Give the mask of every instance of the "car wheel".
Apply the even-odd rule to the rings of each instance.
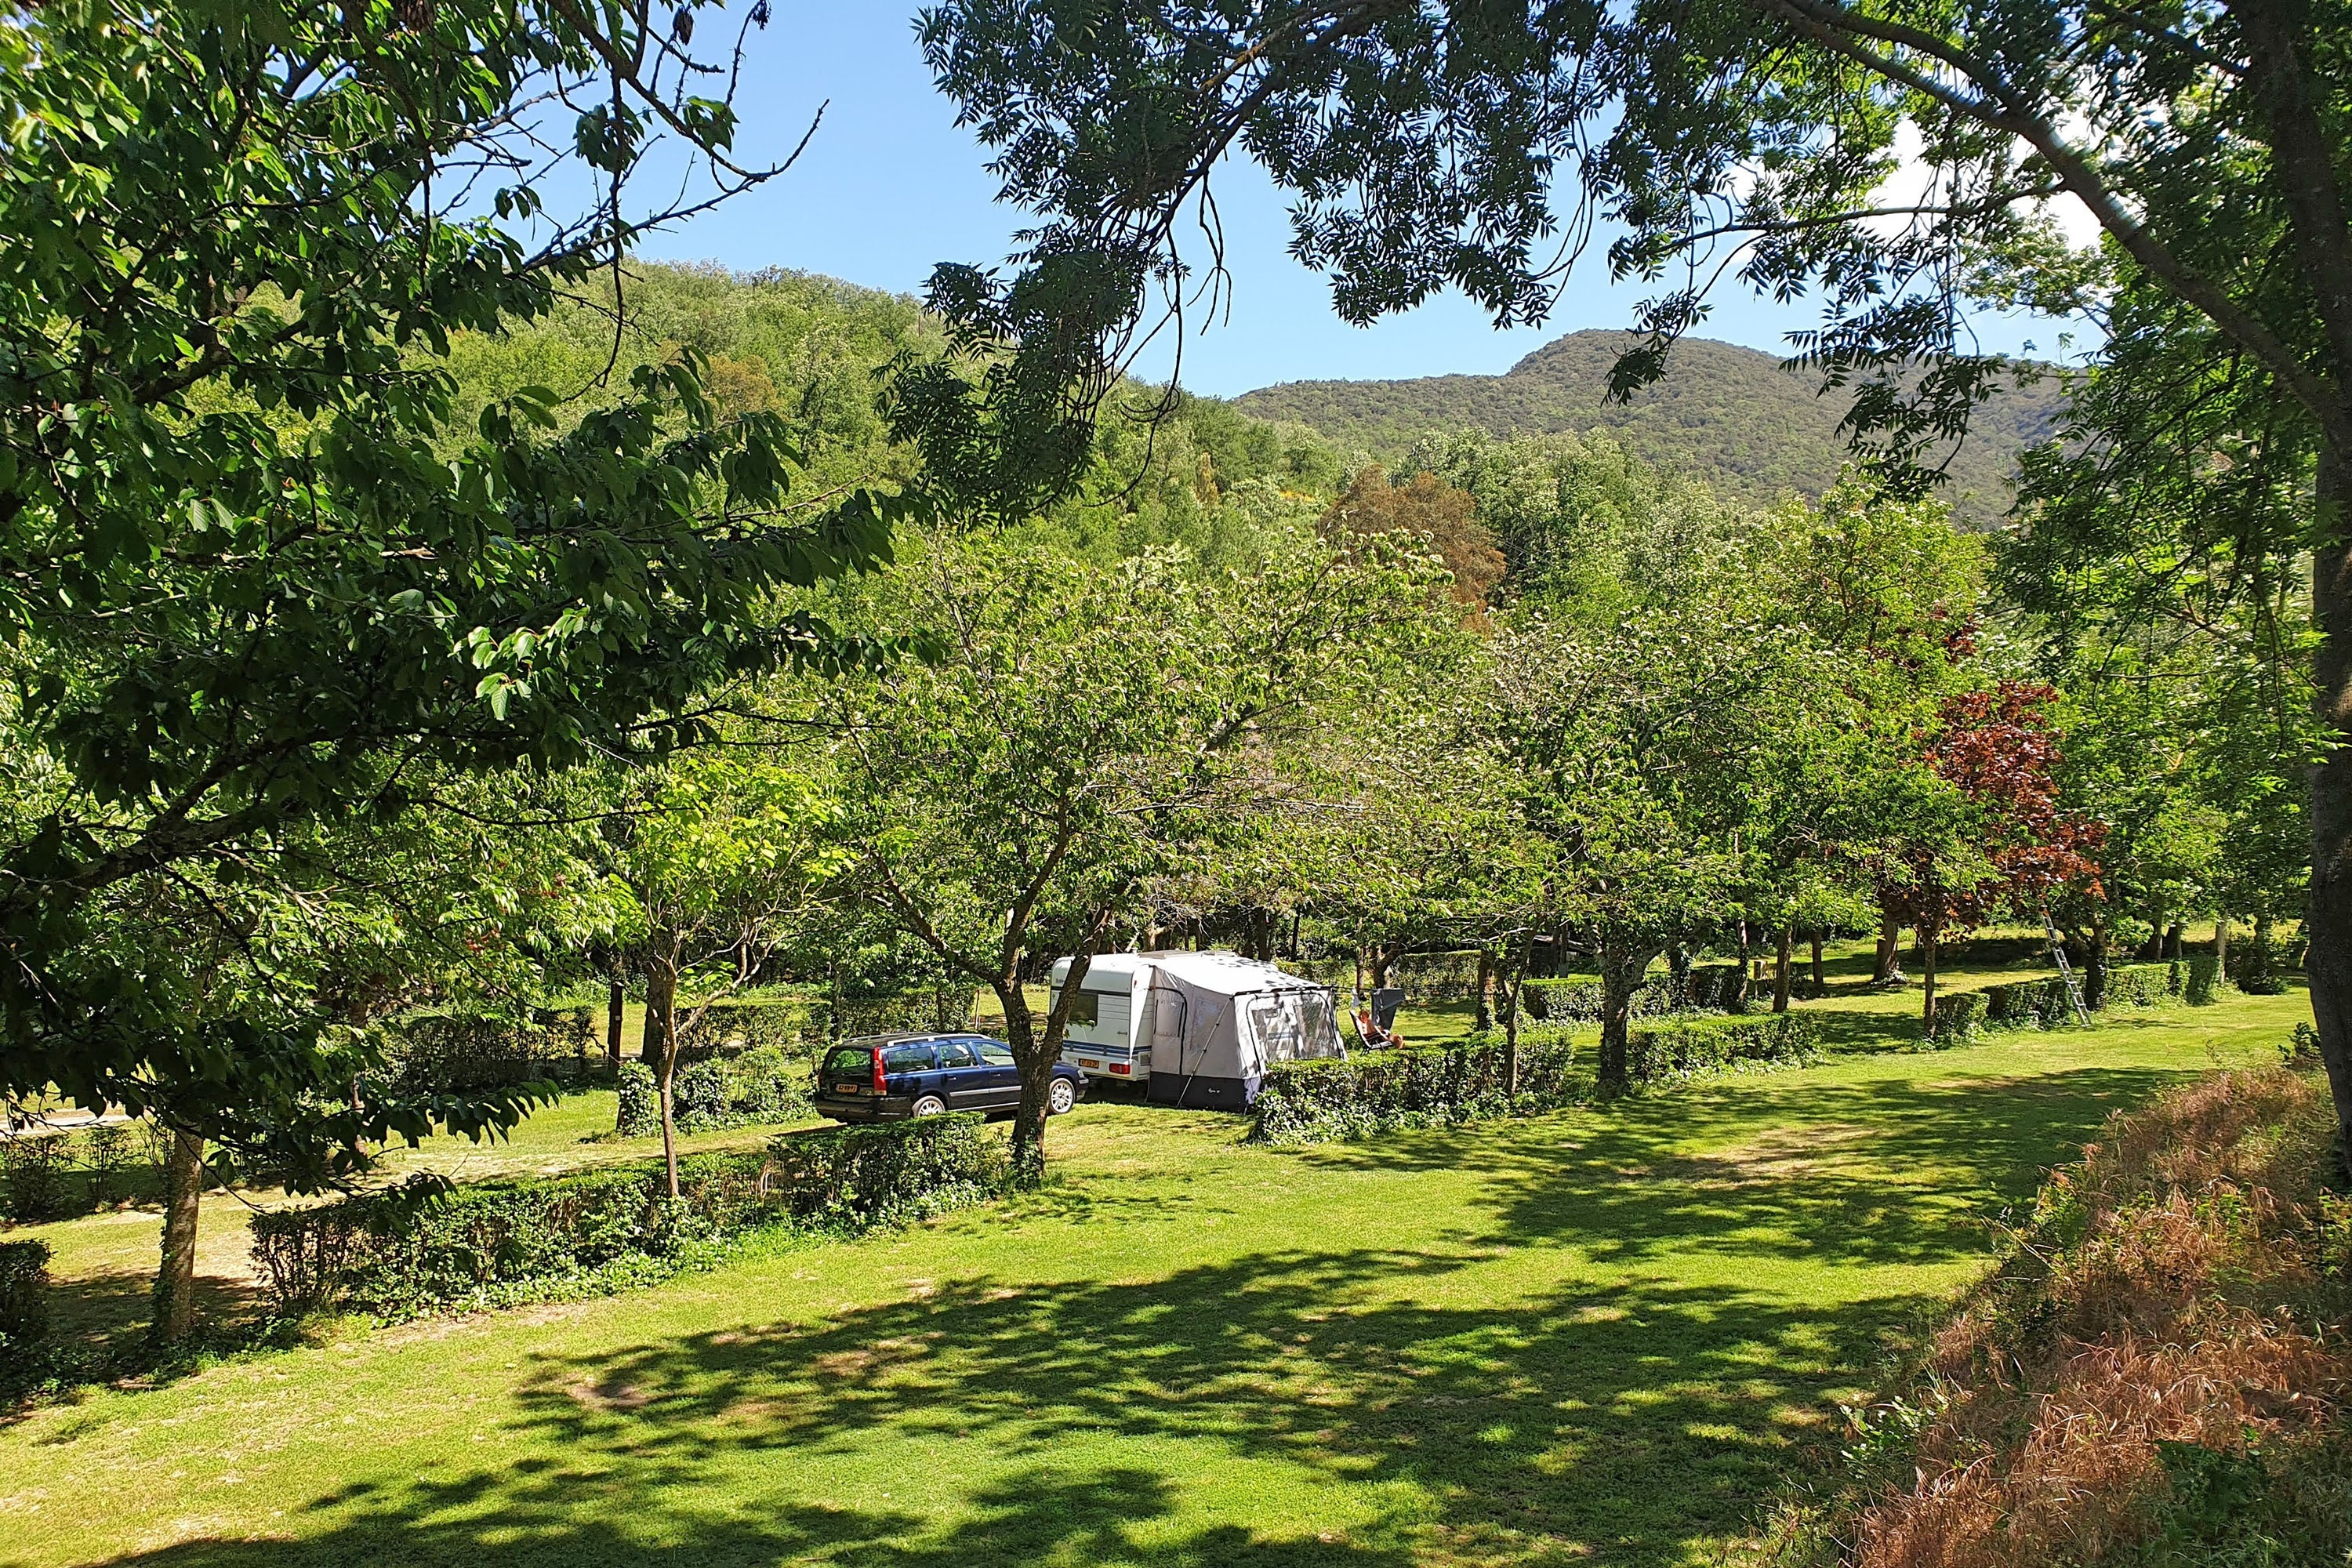
[[[948,1107],[944,1100],[936,1095],[924,1095],[916,1100],[911,1109],[911,1114],[918,1118],[938,1116],[947,1113]]]
[[[1076,1104],[1076,1092],[1073,1085],[1066,1079],[1056,1078],[1050,1084],[1047,1098],[1047,1110],[1049,1115],[1060,1115],[1070,1111]]]

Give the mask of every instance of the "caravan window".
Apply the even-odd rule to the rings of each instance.
[[[1098,1020],[1101,994],[1081,989],[1071,1003],[1067,1022],[1073,1026],[1093,1026]]]

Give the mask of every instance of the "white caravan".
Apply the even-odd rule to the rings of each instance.
[[[1093,1079],[1147,1084],[1150,1100],[1192,1108],[1241,1109],[1254,1101],[1268,1066],[1277,1062],[1342,1056],[1334,991],[1234,953],[1173,951],[1095,956],[1082,980],[1066,1030],[1062,1059]],[[1063,958],[1051,972],[1052,1000],[1058,1004],[1071,963]]]

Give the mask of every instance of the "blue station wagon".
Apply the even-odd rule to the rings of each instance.
[[[971,1110],[1008,1115],[1019,1106],[1020,1075],[1008,1043],[971,1034],[898,1034],[846,1041],[829,1049],[820,1066],[814,1086],[814,1106],[821,1114],[840,1121],[875,1121]],[[1073,1108],[1086,1087],[1077,1068],[1056,1062],[1048,1093],[1047,1112],[1058,1115]]]

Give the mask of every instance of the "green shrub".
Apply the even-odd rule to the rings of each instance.
[[[1539,1022],[1563,1025],[1597,1022],[1601,1017],[1603,999],[1601,982],[1592,977],[1571,976],[1526,981],[1521,991],[1527,1016]],[[1661,1016],[1675,1010],[1669,984],[1663,978],[1647,980],[1634,991],[1629,1005],[1629,1016],[1637,1017]]]
[[[1506,1047],[1492,1037],[1466,1045],[1418,1047],[1363,1053],[1344,1059],[1284,1064],[1268,1072],[1253,1108],[1252,1141],[1268,1143],[1291,1143],[1364,1137],[1405,1127],[1448,1125],[1500,1115],[1534,1113],[1573,1099],[1570,1042],[1564,1029],[1524,1030],[1518,1046],[1518,1079],[1516,1094],[1506,1089]]]
[[[2182,965],[2177,963],[2153,963],[2114,967],[2108,971],[2106,989],[2101,1005],[2158,1005],[2181,994],[2186,982]]]
[[[2282,994],[2285,989],[2284,975],[2288,953],[2277,936],[2267,933],[2260,936],[2250,936],[2231,947],[2229,963],[2229,978],[2240,991],[2249,994],[2266,995]]]
[[[0,1139],[0,1177],[5,1181],[5,1211],[8,1218],[18,1223],[38,1223],[66,1216],[75,1211],[73,1186],[68,1176],[70,1150],[67,1135],[44,1132]]]
[[[89,1175],[89,1202],[94,1206],[110,1206],[131,1198],[136,1191],[141,1139],[132,1128],[120,1124],[94,1127],[79,1136],[81,1160]]]
[[[1388,984],[1402,988],[1417,1003],[1474,1000],[1478,984],[1478,953],[1475,948],[1435,952],[1405,954],[1391,965]],[[1333,988],[1343,995],[1360,982],[1353,952],[1339,952],[1284,963],[1285,970]]]
[[[712,1003],[685,1038],[689,1050],[738,1054],[766,1047],[787,1051],[810,1044],[821,1032],[807,1003],[796,999],[781,1001],[734,1001]]]
[[[1628,1032],[1628,1077],[1637,1084],[1681,1081],[1724,1072],[1802,1064],[1818,1055],[1819,1026],[1808,1015],[1790,1013],[1733,1019],[1674,1021],[1644,1026]]]
[[[590,1008],[533,1011],[526,1017],[453,1013],[419,1013],[389,1022],[380,1035],[391,1087],[406,1093],[458,1093],[544,1080],[568,1081],[591,1066],[601,1046]]]
[[[616,1133],[624,1137],[648,1136],[659,1130],[658,1086],[655,1073],[639,1061],[625,1061],[618,1068],[617,1089]]]
[[[845,1126],[772,1140],[768,1149],[772,1190],[797,1220],[832,1226],[865,1227],[908,1221],[984,1200],[1003,1188],[1009,1172],[1003,1142],[987,1132],[982,1116],[966,1113],[865,1126]]]
[[[386,1316],[455,1305],[492,1305],[565,1294],[590,1294],[664,1277],[732,1237],[779,1226],[842,1230],[894,1223],[978,1201],[1003,1187],[1004,1154],[976,1115],[960,1115],[779,1137],[760,1153],[695,1155],[680,1161],[680,1198],[669,1200],[658,1163],[636,1163],[549,1179],[453,1187],[424,1177],[394,1190],[255,1216],[254,1251],[278,1310],[294,1313],[341,1302]]]
[[[1982,1029],[1987,1002],[1980,992],[1950,992],[1937,995],[1936,1022],[1928,1037],[1929,1043],[1941,1049],[1973,1042]]]
[[[2075,1022],[2071,998],[2063,978],[2053,976],[1986,987],[1979,994],[1984,998],[1980,1027],[1994,1029],[2059,1027]]]
[[[45,1242],[27,1240],[0,1243],[0,1347],[27,1345],[45,1337],[48,1326],[47,1268],[52,1251]]]
[[[2191,1005],[2206,1005],[2217,1002],[2229,988],[2227,977],[2222,973],[2221,962],[2211,953],[2191,954],[2185,960],[2182,990],[2183,999]]]
[[[977,999],[977,989],[970,984],[938,984],[909,990],[866,996],[847,995],[835,999],[831,1005],[828,1031],[830,1038],[838,1039],[899,1031],[945,1031],[970,1028]]]
[[[764,1046],[733,1056],[681,1063],[674,1082],[676,1127],[682,1132],[697,1132],[798,1119],[810,1114],[809,1068],[778,1047]],[[627,1062],[620,1068],[616,1130],[623,1137],[648,1136],[659,1131],[658,1093],[654,1072],[639,1062]]]
[[[1600,1016],[1602,1001],[1602,985],[1598,979],[1578,976],[1529,979],[1522,983],[1522,1005],[1529,1016],[1539,1021],[1563,1024],[1595,1021]]]
[[[1681,1001],[1682,1006],[1696,1011],[1728,1012],[1741,1005],[1739,997],[1742,965],[1734,963],[1695,966],[1689,973]],[[1660,1008],[1661,1014],[1671,1009]]]

